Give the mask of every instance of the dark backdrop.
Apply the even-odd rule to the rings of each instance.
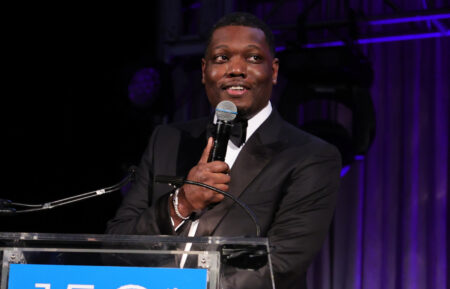
[[[129,12],[124,11],[106,12],[101,9],[95,12],[84,11],[48,12],[40,10],[26,12],[15,10],[9,15],[8,28],[3,36],[2,68],[1,143],[0,159],[3,169],[1,180],[0,197],[26,203],[42,203],[111,185],[119,181],[130,164],[136,164],[152,128],[147,116],[150,112],[137,110],[129,103],[127,96],[127,86],[133,72],[140,67],[153,65],[155,57],[156,19],[154,11]],[[110,218],[120,202],[120,191],[114,194],[45,212],[11,217],[0,217],[0,231],[60,232],[101,233],[104,229],[106,220]]]

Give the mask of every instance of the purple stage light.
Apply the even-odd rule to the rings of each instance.
[[[433,38],[446,37],[450,36],[450,31],[437,20],[450,19],[450,13],[446,12],[446,13],[426,15],[419,15],[399,17],[393,17],[389,18],[368,20],[364,21],[365,24],[373,25],[383,25],[405,23],[425,21],[432,21],[439,28],[440,32],[413,33],[409,34],[385,36],[370,37],[354,40],[354,43],[362,45],[365,44],[402,41],[409,40],[415,40]],[[302,48],[317,48],[330,47],[345,46],[347,42],[340,40],[314,43],[303,44]],[[281,46],[276,47],[276,52],[284,51],[287,47]],[[281,32],[278,30],[274,30],[275,35]]]
[[[314,43],[307,44],[302,47],[307,48],[314,48],[331,47],[344,46],[345,44],[345,42],[343,41],[332,41],[332,42]]]
[[[412,40],[421,39],[434,38],[450,36],[450,30],[448,30],[443,33],[441,32],[424,33],[418,34],[410,34],[394,36],[389,36],[361,39],[357,40],[358,45],[359,44],[366,44],[373,43],[390,42],[399,41]]]
[[[341,178],[345,176],[348,172],[349,171],[351,166],[349,165],[342,167],[340,176]]]
[[[145,68],[136,72],[130,82],[128,88],[128,94],[131,101],[136,105],[142,107],[146,107],[150,106],[159,94],[161,83],[160,74],[156,69],[152,68]]]
[[[363,155],[355,155],[354,160],[361,161],[365,159],[365,156]]]
[[[372,25],[379,25],[394,24],[403,23],[416,22],[433,20],[446,19],[450,18],[450,14],[437,14],[435,15],[420,15],[408,17],[396,18],[385,19],[373,20],[369,20],[365,22],[369,24]]]
[[[197,9],[201,8],[202,5],[201,2],[194,2],[196,3],[192,3],[189,8],[192,9]]]
[[[407,34],[403,35],[387,36],[368,38],[359,39],[354,42],[361,45],[368,44],[390,42],[402,41],[411,40],[415,40],[431,38],[447,37],[450,36],[450,30],[443,32],[420,33],[416,34]],[[312,48],[331,47],[344,46],[346,42],[342,41],[330,41],[332,42],[314,43],[307,44],[302,47],[306,48]]]

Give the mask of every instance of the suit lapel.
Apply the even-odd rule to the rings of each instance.
[[[197,164],[200,158],[204,148],[206,144],[206,136],[204,131],[202,134],[194,136],[186,133],[182,133],[179,145],[177,163],[176,176],[182,176],[186,177],[190,169]]]
[[[205,147],[207,142],[206,135],[206,131],[207,123],[209,123],[210,118],[203,118],[197,120],[191,124],[187,126],[180,129],[180,140],[178,144],[178,155],[176,161],[176,175],[186,177],[190,169],[197,164]]]
[[[162,137],[163,139],[163,144],[161,149],[157,150],[159,159],[162,160],[156,167],[154,170],[156,175],[162,175],[186,177],[190,169],[197,163],[206,144],[206,132],[205,134],[207,120],[209,119],[205,118],[196,120],[189,124],[180,127],[174,126],[165,132],[166,135]],[[152,203],[155,203],[160,197],[172,189],[165,184],[153,183],[154,191],[152,199]]]
[[[281,144],[278,138],[279,128],[281,124],[281,120],[274,110],[271,115],[255,132],[246,143],[235,162],[230,173],[231,181],[229,187],[229,191],[235,198],[239,197],[259,174],[262,170],[270,161],[276,153]],[[201,218],[199,228],[197,235],[212,235],[217,226],[226,215],[233,203],[229,198],[225,198],[222,202],[217,205],[212,209],[204,213]]]
[[[232,168],[230,174],[232,180],[230,183],[230,193],[234,195],[237,199],[245,189],[267,164],[272,158],[275,151],[272,146],[263,145],[259,133],[256,133],[251,137],[254,138],[245,145]]]

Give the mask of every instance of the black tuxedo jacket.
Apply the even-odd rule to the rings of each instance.
[[[341,162],[339,152],[331,145],[294,127],[281,119],[278,113],[274,110],[267,120],[261,125],[247,141],[238,156],[230,172],[231,179],[229,192],[246,204],[256,215],[261,228],[261,235],[268,237],[273,250],[271,257],[275,276],[276,288],[306,288],[306,271],[314,256],[319,250],[327,233],[334,209],[339,180]],[[118,234],[175,234],[172,228],[168,211],[168,193],[172,190],[167,185],[154,183],[153,178],[157,175],[187,176],[190,169],[197,163],[206,144],[206,129],[208,118],[180,124],[160,126],[154,132],[137,171],[137,178],[114,218],[108,224],[107,233]],[[228,236],[255,236],[255,226],[242,209],[227,198],[201,216],[197,235]],[[263,284],[261,275],[267,275],[267,267],[256,272],[242,271],[231,272],[224,288],[268,288],[271,284]]]

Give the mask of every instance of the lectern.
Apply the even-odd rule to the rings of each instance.
[[[56,289],[204,289],[226,288],[229,281],[240,275],[257,276],[257,280],[266,284],[268,288],[274,288],[273,274],[270,258],[270,248],[267,238],[215,237],[142,236],[113,235],[46,234],[42,233],[0,233],[0,257],[2,261],[0,275],[1,289],[24,289],[33,288]]]

